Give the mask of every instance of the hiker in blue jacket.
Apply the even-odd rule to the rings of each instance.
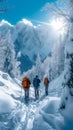
[[[36,75],[36,76],[33,80],[33,84],[35,92],[35,98],[38,99],[39,97],[39,92],[40,80],[38,77],[38,75]]]

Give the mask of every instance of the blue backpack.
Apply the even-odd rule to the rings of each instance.
[[[33,81],[33,86],[37,88],[39,87],[40,83],[40,79],[37,77],[35,77]]]

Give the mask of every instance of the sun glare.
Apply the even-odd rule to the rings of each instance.
[[[64,20],[62,19],[56,18],[58,19],[55,19],[51,21],[51,25],[54,29],[58,31],[62,31],[64,27]]]

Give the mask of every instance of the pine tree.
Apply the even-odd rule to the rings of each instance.
[[[10,30],[6,35],[5,37],[1,38],[0,45],[0,53],[1,51],[0,56],[0,60],[1,58],[0,63],[0,70],[1,70],[7,73],[12,77],[18,77],[18,74],[20,74],[19,63],[17,60],[15,50],[14,45],[11,39],[11,37]]]
[[[63,41],[61,36],[59,39],[59,40],[54,46],[52,51],[52,55],[50,68],[51,80],[58,77],[62,72],[64,69],[64,64],[65,56],[64,52],[65,48],[64,39]]]
[[[64,109],[66,107],[66,103],[67,103],[65,99],[67,99],[68,101],[69,96],[73,97],[73,0],[69,0],[70,8],[70,14],[69,25],[70,23],[69,29],[67,43],[65,45],[65,67],[64,74],[65,72],[64,77],[64,83],[63,84],[65,91],[62,98],[61,107],[59,108]],[[71,99],[70,97],[69,101]]]
[[[65,68],[67,68],[66,71],[65,75],[64,78],[65,76],[65,80],[66,82],[64,84],[64,86],[68,86],[69,88],[73,88],[73,34],[72,36],[73,32],[73,15],[72,10],[73,12],[73,1],[71,0],[69,1],[71,6],[70,15],[70,22],[69,33],[68,40],[66,46],[66,53],[65,51],[66,57],[65,64]],[[71,90],[70,93],[71,95]]]
[[[36,64],[36,72],[35,70],[36,74],[37,75],[41,78],[41,63],[42,65],[41,59],[39,54],[37,55]]]

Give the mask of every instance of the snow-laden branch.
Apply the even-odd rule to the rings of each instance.
[[[65,12],[67,11],[57,5],[57,3],[47,3],[42,9],[42,11],[49,11],[51,9],[53,14],[53,12],[57,13],[57,15],[64,17],[68,22],[70,19],[68,13],[68,9],[67,12]]]

